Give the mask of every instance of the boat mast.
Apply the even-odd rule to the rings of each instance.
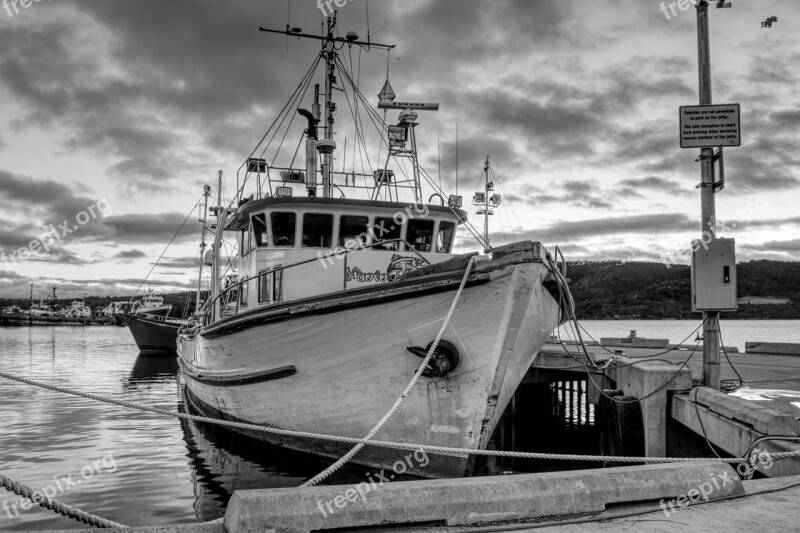
[[[205,253],[206,244],[205,239],[207,227],[208,201],[211,193],[211,189],[209,185],[204,185],[204,206],[203,217],[199,221],[203,223],[203,227],[201,235],[200,254],[200,259],[198,275],[198,282],[196,298],[196,305],[195,312],[196,314],[200,312],[201,297],[202,275],[203,266],[205,259]]]
[[[489,157],[488,154],[484,165],[485,181],[485,194],[484,217],[484,238],[487,248],[489,248],[490,241],[489,240],[489,228],[488,230],[489,222],[489,194],[492,187],[489,181],[489,174],[488,174],[490,166],[489,161]]]
[[[324,138],[316,142],[316,148],[322,157],[322,188],[323,197],[330,197],[332,189],[331,175],[333,167],[333,153],[337,147],[333,138],[334,134],[334,118],[336,111],[336,105],[333,99],[334,86],[337,80],[336,73],[337,44],[351,46],[355,45],[364,47],[368,49],[373,48],[389,50],[396,46],[372,42],[369,37],[367,41],[360,41],[356,32],[349,32],[346,37],[336,37],[334,33],[336,28],[336,10],[333,15],[326,17],[327,25],[327,34],[323,36],[303,33],[299,28],[291,28],[287,26],[286,30],[273,30],[260,27],[259,31],[286,35],[294,37],[319,40],[323,41],[323,50],[321,56],[326,61],[325,86],[325,115]],[[314,183],[313,179],[307,178],[307,185]],[[312,189],[308,188],[311,196]]]
[[[493,213],[493,209],[499,208],[501,201],[501,194],[493,194],[494,188],[493,181],[490,181],[489,174],[490,166],[488,154],[484,166],[485,187],[483,192],[476,192],[473,197],[473,204],[478,208],[477,215],[484,215],[484,225],[483,238],[487,251],[490,247],[489,224],[489,218]]]
[[[220,169],[218,173],[217,205],[215,209],[215,214],[217,218],[216,231],[216,237],[212,248],[213,252],[212,269],[212,292],[213,304],[212,317],[211,322],[215,321],[219,315],[219,310],[220,304],[218,296],[220,292],[220,252],[223,229],[225,222],[225,212],[222,207],[222,181],[223,173]]]
[[[336,11],[333,16],[327,16],[327,22],[328,32],[325,44],[325,50],[324,57],[326,61],[325,112],[326,119],[325,136],[325,140],[332,142],[334,133],[334,114],[336,106],[333,100],[333,87],[336,81],[335,68],[335,60],[337,55],[335,50],[334,37],[333,33],[336,23]],[[330,176],[333,160],[333,151],[335,148],[335,143],[331,144],[324,143],[317,146],[323,156],[322,171],[323,197],[326,198],[330,197]]]

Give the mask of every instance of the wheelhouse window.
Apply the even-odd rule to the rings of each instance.
[[[250,231],[249,227],[246,229],[242,230],[241,239],[241,244],[242,256],[248,255],[251,250]]]
[[[272,273],[267,273],[267,271],[260,271],[258,278],[258,304],[271,303],[272,283]]]
[[[303,234],[302,243],[303,247],[313,247],[330,248],[332,244],[333,224],[334,220],[333,215],[327,214],[318,214],[308,213],[303,216]]]
[[[455,223],[444,221],[440,221],[437,234],[436,253],[449,253],[452,245],[456,227]]]
[[[407,236],[406,241],[416,250],[422,252],[427,252],[431,251],[434,229],[434,220],[415,219],[408,222]]]
[[[251,222],[251,226],[252,236],[255,242],[256,247],[268,246],[268,236],[266,220],[266,214],[257,214],[252,217]]]
[[[275,271],[272,275],[272,291],[273,303],[283,302],[282,283],[283,269]],[[279,268],[283,265],[276,265],[275,268]]]
[[[276,265],[268,270],[260,271],[257,279],[258,303],[263,304],[277,303],[282,301],[282,275],[283,271],[280,269],[282,265]]]
[[[344,215],[340,217],[340,221],[338,245],[347,247],[347,243],[355,241],[359,247],[368,243],[369,218],[365,216]]]
[[[249,280],[240,285],[240,307],[247,307],[248,303],[249,284]]]
[[[273,212],[270,216],[272,228],[272,240],[273,246],[280,247],[290,247],[295,245],[296,221],[296,214],[291,212]]]
[[[388,218],[376,217],[375,222],[372,228],[372,235],[375,242],[397,239],[401,238],[402,229],[402,225],[396,224],[393,218],[387,217]],[[400,250],[401,244],[400,240],[373,247],[373,249],[380,250]]]

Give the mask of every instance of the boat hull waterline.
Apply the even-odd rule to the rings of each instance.
[[[190,401],[199,411],[213,417],[268,425],[284,429],[362,438],[390,408],[418,368],[421,359],[406,349],[413,346],[426,347],[436,336],[455,295],[460,277],[452,285],[436,290],[416,290],[411,285],[401,297],[303,313],[239,328],[228,334],[181,336],[178,350]],[[542,262],[524,262],[498,267],[477,265],[442,338],[456,347],[462,362],[444,378],[423,378],[374,440],[484,450],[505,408],[540,349],[560,320],[559,301],[542,285],[549,272]],[[407,473],[424,477],[451,477],[471,474],[473,460],[467,455],[430,454],[428,466]],[[328,457],[339,457],[352,445],[330,442],[288,438],[262,432],[247,433],[272,443]],[[352,462],[370,467],[387,468],[409,452],[368,446]]]

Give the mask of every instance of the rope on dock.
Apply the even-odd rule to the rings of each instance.
[[[351,444],[363,443],[370,446],[412,451],[421,450],[434,453],[550,460],[566,460],[600,462],[641,463],[664,463],[713,461],[731,463],[744,463],[746,458],[689,458],[667,457],[643,457],[563,454],[470,449],[446,447],[387,441],[370,440],[325,434],[288,430],[262,425],[217,419],[131,403],[123,400],[117,400],[36,381],[24,378],[0,371],[0,377],[41,388],[105,403],[170,417],[238,429],[261,432],[290,437],[321,440]],[[800,451],[769,453],[772,459],[800,458]]]
[[[399,408],[405,400],[422,375],[440,342],[451,320],[461,296],[475,261],[475,256],[472,255],[465,269],[464,275],[447,314],[434,340],[431,344],[426,355],[412,379],[391,408],[364,438],[364,442],[370,440],[383,427]],[[365,446],[366,442],[357,444],[342,457],[323,471],[301,485],[301,487],[313,487],[330,476],[350,460]]]
[[[37,492],[25,485],[0,474],[0,485],[12,492],[18,495],[29,499],[34,503],[40,506],[51,510],[64,516],[72,518],[80,522],[99,528],[126,528],[126,526],[86,512],[66,504],[57,501],[48,497],[40,492]]]

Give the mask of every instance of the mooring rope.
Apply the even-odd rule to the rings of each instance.
[[[524,452],[459,448],[373,440],[283,429],[262,425],[211,418],[136,404],[122,400],[117,400],[36,381],[0,371],[0,377],[37,387],[105,403],[175,418],[239,429],[268,433],[276,435],[351,444],[363,443],[370,446],[412,451],[421,450],[434,453],[518,458],[523,459],[565,460],[600,462],[640,463],[664,463],[713,461],[731,463],[743,463],[746,458],[696,458],[609,456],[601,455],[578,455],[532,452]],[[770,453],[770,458],[779,459],[800,457],[800,451]]]
[[[405,400],[422,375],[440,342],[451,320],[477,256],[472,256],[467,264],[464,275],[448,312],[445,317],[441,327],[413,378],[391,408],[363,439],[368,442],[383,427],[399,408]],[[338,460],[323,471],[301,485],[301,487],[312,487],[324,480],[339,469],[351,459],[365,446],[366,441],[358,444]]]
[[[126,528],[126,526],[86,512],[66,504],[57,501],[48,497],[40,492],[37,492],[25,485],[0,474],[0,485],[12,492],[18,495],[29,499],[34,503],[40,506],[51,510],[62,515],[98,528]]]

